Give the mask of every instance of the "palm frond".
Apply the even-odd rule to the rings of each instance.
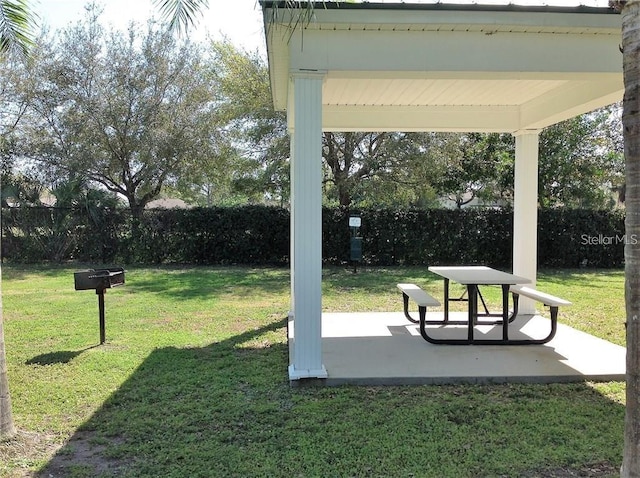
[[[204,10],[209,7],[209,0],[154,0],[154,4],[159,10],[164,20],[168,22],[170,30],[180,34],[185,33],[188,29],[196,24],[196,17],[202,16]]]
[[[28,0],[0,0],[0,54],[5,54],[11,50],[15,49],[24,56],[28,58],[30,49],[34,44],[34,38],[33,34],[34,30],[37,26],[36,20],[37,16],[30,10]]]
[[[271,16],[270,21],[275,23],[284,15],[283,11],[292,13],[288,21],[287,27],[289,32],[289,40],[298,27],[304,29],[307,25],[313,21],[316,9],[321,7],[327,9],[327,0],[282,0],[280,1],[274,1],[269,4],[271,11]],[[340,3],[357,3],[357,0],[334,0],[338,7]]]
[[[303,27],[309,24],[313,18],[316,5],[316,3],[322,3],[323,7],[326,1],[322,0],[318,2],[312,0],[283,0],[279,2],[273,2],[271,5],[273,21],[277,21],[282,15],[281,11],[295,12],[290,18],[288,27],[292,30],[295,30],[298,26],[302,25]]]

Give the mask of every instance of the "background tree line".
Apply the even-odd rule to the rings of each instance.
[[[57,201],[61,189],[80,193],[76,200],[126,204],[136,218],[150,201],[159,197],[180,197],[192,205],[287,204],[289,199],[289,144],[285,114],[273,110],[266,61],[258,54],[244,51],[227,42],[196,44],[176,38],[156,24],[134,25],[125,33],[101,27],[99,8],[90,6],[85,20],[59,33],[42,32],[30,60],[8,55],[2,61],[0,99],[5,106],[0,115],[0,153],[2,161],[3,206],[36,205],[43,201],[45,191]],[[508,134],[325,132],[323,138],[325,204],[346,207],[437,207],[447,204],[459,208],[476,199],[486,204],[508,205],[513,195],[514,139]],[[623,160],[619,108],[615,105],[544,129],[540,139],[540,206],[606,209],[615,206],[614,192],[623,189]]]

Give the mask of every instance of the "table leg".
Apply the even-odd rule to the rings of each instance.
[[[502,323],[503,327],[503,340],[508,342],[509,311],[509,293],[510,285],[506,284],[502,284],[502,297],[503,319]]]
[[[449,279],[445,278],[444,279],[444,322],[447,323],[449,319]]]
[[[468,340],[471,344],[474,338],[474,327],[477,320],[477,285],[471,284],[467,285],[468,295]]]

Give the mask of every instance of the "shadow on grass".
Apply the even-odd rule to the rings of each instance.
[[[571,470],[616,469],[622,450],[624,407],[603,396],[587,384],[376,387],[290,387],[286,373],[287,347],[283,340],[273,341],[273,333],[284,339],[286,321],[278,321],[201,348],[164,347],[154,350],[144,361],[36,476],[43,477],[233,477],[410,476],[433,477],[507,476],[607,476],[570,474]]]
[[[164,266],[156,268],[133,268],[128,271],[127,283],[130,287],[130,294],[137,290],[165,295],[180,300],[187,300],[202,297],[213,297],[231,294],[236,295],[249,295],[258,292],[279,294],[289,290],[289,270],[285,268],[210,267],[192,267]]]
[[[265,334],[280,333],[286,338],[286,318],[203,348],[187,348],[165,347],[154,350],[132,375],[70,439],[67,443],[35,476],[45,478],[60,477],[135,476],[237,476],[233,469],[217,472],[215,462],[229,453],[242,438],[243,430],[254,429],[260,421],[256,413],[268,419],[267,409],[281,409],[282,393],[289,390],[286,368],[288,346],[283,343],[269,344],[260,338]],[[30,362],[45,360],[54,353],[34,358]],[[282,423],[272,423],[273,431]]]
[[[30,359],[25,362],[26,365],[42,365],[63,364],[69,362],[84,352],[99,346],[96,345],[90,346],[83,349],[72,351],[56,351],[38,355]]]

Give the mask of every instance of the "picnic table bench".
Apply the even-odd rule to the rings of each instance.
[[[426,308],[430,306],[440,306],[440,302],[414,283],[400,283],[396,286],[402,291],[403,297],[404,313],[406,318],[413,323],[418,323],[421,321],[426,321]],[[419,320],[412,317],[409,311],[409,301],[410,298],[418,304]]]
[[[560,298],[537,290],[529,287],[518,285],[513,285],[509,288],[512,294],[514,306],[514,315],[517,315],[518,311],[519,297],[524,296],[542,303],[550,308],[551,329],[549,335],[543,339],[540,340],[540,343],[545,343],[549,341],[554,337],[557,330],[558,307],[571,305],[571,302]]]

